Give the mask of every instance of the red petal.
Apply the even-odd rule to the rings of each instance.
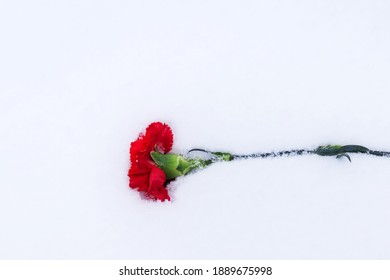
[[[149,155],[151,151],[148,144],[147,139],[142,135],[140,135],[138,139],[131,143],[130,151],[130,155],[131,163],[134,164],[138,159],[146,157],[149,157]]]
[[[146,192],[149,186],[148,184],[149,182],[149,174],[147,173],[143,173],[145,174],[130,174],[130,182],[129,186],[134,189],[136,189],[141,192]]]
[[[155,166],[151,168],[151,170],[149,178],[149,187],[147,193],[148,194],[154,198],[159,200],[164,201],[165,199],[170,200],[167,189],[164,186],[166,179],[165,173],[159,168]]]
[[[151,124],[150,124],[146,130],[145,137],[150,145],[152,145],[151,150],[154,150],[155,146],[157,148],[159,152],[164,153],[166,153],[170,151],[172,147],[173,143],[173,134],[171,128],[166,124],[164,124],[160,122],[156,122]]]

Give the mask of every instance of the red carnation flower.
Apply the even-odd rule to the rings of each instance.
[[[161,201],[170,200],[166,187],[167,183],[176,178],[182,176],[189,174],[193,171],[210,165],[216,162],[224,162],[239,159],[278,157],[286,155],[305,155],[314,154],[322,156],[337,156],[335,158],[346,157],[351,161],[349,153],[371,154],[370,155],[390,157],[390,152],[371,150],[365,147],[358,145],[332,145],[320,146],[314,150],[300,149],[266,153],[257,153],[242,155],[237,155],[226,152],[213,152],[197,148],[189,150],[185,155],[170,153],[173,143],[173,134],[169,126],[160,122],[154,122],[147,127],[145,134],[140,134],[137,140],[131,143],[130,152],[130,158],[131,166],[128,172],[130,179],[130,187],[144,193],[148,197],[152,199]],[[194,157],[189,155],[193,152],[200,152],[208,156],[204,157]]]
[[[151,152],[157,152],[164,154],[171,150],[173,142],[173,134],[169,126],[160,122],[156,122],[149,125],[144,135],[140,134],[137,140],[131,143],[130,154],[131,166],[128,173],[130,180],[129,186],[132,188],[144,193],[146,196],[156,200],[164,201],[165,199],[170,200],[166,187],[166,176],[163,170],[158,167],[151,157]]]

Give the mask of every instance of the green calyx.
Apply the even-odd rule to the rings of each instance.
[[[212,163],[212,161],[208,160],[204,160],[196,158],[192,159],[193,158],[187,158],[181,155],[175,154],[163,154],[154,151],[150,153],[153,160],[159,168],[163,170],[166,176],[166,179],[169,180],[185,175],[196,169],[204,167]]]

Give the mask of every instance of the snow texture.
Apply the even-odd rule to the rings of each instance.
[[[182,152],[194,148],[241,153],[264,152],[331,144],[360,144],[373,149],[390,151],[390,122],[389,118],[390,90],[390,5],[388,1],[135,1],[21,1],[0,1],[0,258],[5,259],[390,259],[390,159],[363,155],[352,155],[352,161],[312,155],[220,163],[175,181],[169,187],[173,200],[167,203],[144,201],[137,192],[128,188],[129,144],[153,121],[167,122],[175,134],[173,152]]]

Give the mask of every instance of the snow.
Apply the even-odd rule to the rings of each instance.
[[[360,144],[373,149],[390,151],[389,137],[390,67],[389,3],[385,1],[186,1],[20,1],[0,2],[0,222],[0,258],[5,259],[390,259],[390,159],[352,154],[352,161],[312,155],[219,163],[175,181],[169,187],[173,201],[166,203],[143,200],[138,193],[128,188],[129,144],[153,121],[167,122],[175,133],[174,152],[184,152],[192,148],[241,153],[275,151],[296,148],[312,148],[326,144]]]

